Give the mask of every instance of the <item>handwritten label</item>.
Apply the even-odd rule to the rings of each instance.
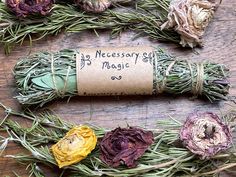
[[[84,96],[95,95],[139,95],[152,94],[153,84],[153,48],[149,47],[129,47],[125,48],[84,48],[80,49],[76,59],[77,69],[77,85],[78,95]]]

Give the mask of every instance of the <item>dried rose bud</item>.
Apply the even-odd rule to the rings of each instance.
[[[110,7],[112,3],[111,4],[111,0],[75,0],[75,3],[79,6],[84,10],[88,12],[99,13],[103,12],[104,11]]]
[[[185,146],[189,149],[192,153],[200,155],[203,159],[205,158],[209,158],[219,152],[228,149],[232,143],[232,136],[230,132],[229,127],[222,122],[218,116],[212,113],[207,112],[205,113],[196,113],[190,114],[183,126],[180,132],[180,138]]]
[[[154,142],[153,133],[150,131],[145,131],[139,128],[131,127],[127,128],[117,128],[114,130],[105,134],[105,135],[100,143],[100,153],[101,151],[100,159],[107,164],[113,167],[117,167],[120,165],[125,165],[130,168],[134,167],[138,164],[136,164],[136,160],[143,155],[150,145]]]
[[[164,23],[161,27],[162,29],[167,28],[173,28],[180,34],[181,40],[180,44],[183,46],[187,46],[194,47],[202,44],[202,40],[201,39],[205,31],[205,29],[208,25],[211,20],[216,9],[219,5],[219,3],[214,0],[172,0],[170,6],[170,10],[168,16],[168,21]]]
[[[25,17],[31,15],[47,15],[50,11],[54,2],[54,0],[6,0],[7,7],[19,17]]]

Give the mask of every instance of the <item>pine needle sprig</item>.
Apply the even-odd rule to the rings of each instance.
[[[153,129],[155,142],[142,157],[138,160],[139,165],[134,168],[128,169],[124,167],[112,168],[103,163],[99,158],[99,151],[97,147],[87,158],[76,164],[63,168],[60,172],[62,177],[65,173],[67,176],[75,177],[84,176],[113,176],[117,177],[122,176],[158,176],[162,177],[169,176],[193,176],[195,177],[216,175],[220,172],[236,166],[236,152],[234,148],[230,150],[214,156],[210,159],[201,160],[200,158],[194,155],[187,149],[181,146],[178,135],[179,130],[182,124],[172,118],[171,120],[159,121],[157,126],[162,128],[160,129]],[[12,124],[10,118],[4,122],[2,126],[8,133],[10,140],[20,144],[24,149],[28,150],[30,154],[8,155],[7,157],[15,159],[24,164],[28,165],[29,173],[32,174],[42,176],[46,176],[40,166],[47,166],[53,169],[57,166],[57,164],[50,150],[50,144],[55,143],[55,141],[59,136],[63,137],[66,132],[62,132],[59,128],[51,127],[52,123],[47,125],[37,120],[37,116],[32,114],[30,118],[34,118],[33,122],[38,122],[38,124],[33,123],[32,126],[27,129],[16,123]],[[47,138],[50,142],[46,144],[39,137],[33,136],[37,131],[42,132],[38,129],[41,127],[55,131]],[[96,128],[95,131],[101,138],[107,130]],[[36,139],[40,139],[37,144],[34,143]],[[53,116],[55,121],[54,124],[59,121]],[[58,134],[57,130],[60,130],[62,134],[56,135]],[[24,112],[17,115],[24,115]],[[67,121],[63,123],[67,125]],[[43,117],[44,113],[40,116]],[[166,125],[169,128],[165,128]]]
[[[33,123],[31,128],[25,128],[21,126],[16,122],[10,120],[5,123],[6,127],[7,126],[14,132],[18,135],[20,136],[24,136],[26,132],[28,134],[27,139],[33,146],[37,146],[37,145],[45,143],[56,142],[61,138],[62,138],[60,135],[65,133],[65,131],[59,130],[55,130],[53,131],[49,129],[44,128],[44,127],[37,123]]]
[[[45,175],[38,165],[36,164],[38,163],[30,163],[27,167],[26,169],[29,170],[27,169],[31,170],[29,172],[29,176],[42,177],[46,176]]]

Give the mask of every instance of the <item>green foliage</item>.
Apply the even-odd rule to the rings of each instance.
[[[179,35],[173,31],[162,31],[159,26],[166,21],[169,3],[169,0],[161,1],[163,0],[146,0],[144,1],[136,1],[126,4],[127,7],[116,5],[112,10],[108,10],[100,14],[93,14],[84,12],[71,5],[61,4],[54,4],[51,15],[45,17],[39,16],[28,17],[19,19],[8,10],[3,2],[0,2],[0,42],[4,45],[6,53],[10,53],[11,49],[17,44],[22,44],[27,38],[32,46],[33,41],[41,39],[48,35],[57,35],[59,32],[64,31],[70,33],[75,33],[87,30],[94,30],[97,34],[96,30],[104,29],[105,30],[111,30],[111,37],[115,37],[120,34],[124,30],[134,30],[139,35],[145,34],[154,39],[165,41],[179,42]]]
[[[216,176],[220,172],[236,166],[235,150],[233,148],[229,151],[217,155],[210,159],[203,160],[194,155],[182,146],[178,136],[179,130],[182,124],[172,118],[171,120],[159,121],[157,125],[160,129],[156,128],[151,130],[154,134],[154,143],[142,157],[138,161],[139,165],[135,168],[127,169],[126,167],[112,168],[103,163],[99,158],[99,149],[97,148],[85,159],[76,164],[68,166],[59,170],[62,176],[65,174],[72,177],[87,176],[123,176],[140,176],[151,177],[158,176],[162,177],[171,176],[202,176]],[[48,112],[43,113],[38,116],[30,112],[22,113],[18,113],[10,109],[6,110],[7,115],[16,115],[31,120],[32,122],[31,126],[25,127],[9,119],[4,122],[2,126],[3,129],[8,132],[9,137],[7,138],[1,137],[1,142],[12,141],[21,145],[24,149],[28,150],[28,154],[8,155],[5,157],[13,158],[21,163],[26,164],[30,175],[40,176],[46,176],[40,166],[46,166],[53,169],[58,166],[50,150],[50,146],[58,141],[59,138],[63,137],[68,130],[73,126],[73,124],[63,121],[58,117]],[[90,125],[94,130],[98,137],[102,137],[107,130]]]

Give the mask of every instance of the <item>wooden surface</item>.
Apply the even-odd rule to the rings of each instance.
[[[12,69],[18,58],[27,55],[31,51],[32,53],[37,51],[44,50],[56,51],[65,48],[91,47],[94,46],[117,46],[156,45],[160,45],[171,53],[180,57],[184,57],[190,60],[195,61],[209,60],[222,63],[228,66],[231,70],[231,76],[230,80],[232,84],[230,91],[232,97],[236,96],[236,4],[236,0],[224,0],[217,11],[211,24],[210,24],[204,37],[204,48],[200,49],[183,49],[177,45],[173,44],[161,44],[155,41],[151,41],[146,38],[140,38],[132,41],[133,33],[128,32],[116,39],[110,40],[107,32],[101,32],[99,39],[93,32],[85,33],[60,35],[56,37],[49,37],[42,41],[36,42],[30,50],[27,43],[20,47],[17,47],[9,56],[5,56],[1,45],[0,56],[0,101],[6,105],[18,110],[22,109],[13,97],[16,93],[12,73]],[[109,128],[113,128],[119,126],[125,126],[128,124],[132,126],[139,125],[147,127],[156,127],[156,119],[164,119],[171,116],[183,122],[188,114],[194,111],[212,111],[216,113],[224,112],[231,108],[234,103],[230,101],[213,104],[202,100],[191,100],[185,96],[176,97],[163,95],[164,96],[140,96],[118,97],[76,97],[71,99],[69,103],[64,100],[60,100],[46,105],[64,119],[73,122],[79,123],[88,122]],[[25,166],[18,165],[14,160],[0,157],[0,177],[8,175],[13,176],[12,170],[23,176],[28,176],[25,170]],[[14,154],[23,150],[14,144],[10,144],[4,154]],[[0,109],[0,119],[2,119],[4,114]],[[48,176],[56,176],[54,173]],[[16,119],[20,122],[25,120]]]

